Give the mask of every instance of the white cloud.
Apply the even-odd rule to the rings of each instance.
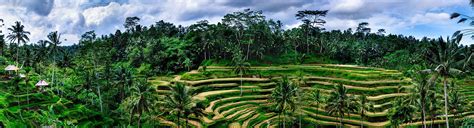
[[[282,21],[286,28],[297,27],[300,23],[294,16],[298,10],[330,9],[329,13],[325,19],[329,22],[324,26],[329,30],[334,29],[340,29],[355,28],[358,23],[366,21],[373,30],[383,28],[390,32],[399,34],[415,28],[420,25],[427,25],[440,26],[438,34],[451,33],[447,30],[455,30],[456,24],[449,20],[449,14],[454,10],[453,7],[458,7],[470,8],[465,0],[361,0],[275,0],[271,1],[249,0],[158,0],[78,0],[71,1],[67,0],[55,0],[53,5],[50,0],[27,1],[11,0],[0,0],[0,18],[5,20],[6,27],[11,26],[14,21],[22,21],[27,30],[31,32],[31,42],[35,42],[42,39],[46,39],[46,35],[52,31],[59,31],[67,41],[67,44],[76,43],[79,39],[81,34],[87,31],[95,30],[98,35],[112,33],[117,29],[123,29],[123,23],[126,17],[133,16],[138,16],[141,20],[140,24],[148,26],[160,20],[171,22],[176,24],[189,25],[200,20],[208,20],[212,23],[216,23],[220,21],[225,14],[249,8],[256,10],[263,10],[264,14],[268,18]],[[7,28],[0,28],[5,31]],[[443,30],[448,27],[450,29]],[[42,6],[46,8],[39,8]]]

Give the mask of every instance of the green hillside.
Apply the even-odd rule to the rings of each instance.
[[[276,127],[282,118],[287,118],[288,121],[298,122],[300,114],[304,126],[311,126],[315,124],[319,124],[325,126],[334,126],[339,125],[337,116],[328,114],[324,109],[325,103],[323,103],[317,108],[315,103],[310,101],[304,103],[288,117],[278,117],[277,113],[273,112],[272,107],[273,103],[269,101],[270,96],[276,84],[275,82],[283,76],[288,76],[292,79],[302,76],[306,81],[305,86],[299,86],[303,94],[320,90],[324,98],[330,93],[336,84],[343,84],[347,89],[349,94],[355,96],[366,95],[369,102],[374,103],[374,109],[366,113],[367,118],[361,119],[360,113],[353,113],[346,115],[343,121],[347,127],[357,127],[362,124],[368,127],[386,127],[390,126],[390,122],[387,117],[389,109],[392,107],[392,101],[396,98],[406,98],[411,94],[409,90],[413,87],[411,79],[405,77],[399,72],[395,70],[388,70],[379,68],[363,67],[352,65],[334,65],[330,64],[318,65],[300,65],[262,66],[252,67],[249,72],[242,79],[237,75],[232,72],[232,67],[218,66],[208,66],[205,70],[187,72],[174,78],[174,82],[185,82],[198,92],[193,98],[204,103],[206,106],[205,111],[206,115],[198,118],[197,117],[191,118],[190,126],[197,127],[230,127],[234,128],[247,127]],[[150,80],[158,89],[158,94],[165,95],[170,92],[165,86],[169,86],[169,81],[158,80]],[[416,125],[420,125],[420,119],[414,119],[415,124],[405,124],[411,126]],[[435,117],[434,123],[443,123],[440,117]],[[467,82],[461,86],[467,90],[471,84]],[[243,95],[241,97],[239,87],[242,80]],[[471,115],[471,113],[464,113],[463,116]],[[172,126],[177,126],[173,123],[168,124]]]

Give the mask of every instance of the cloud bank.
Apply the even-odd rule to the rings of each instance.
[[[287,29],[298,26],[300,22],[296,20],[295,13],[299,10],[313,10],[320,9],[330,11],[326,18],[327,23],[324,27],[330,30],[353,28],[360,22],[369,22],[372,30],[383,28],[389,33],[411,35],[418,37],[435,37],[451,35],[454,31],[467,27],[449,19],[449,14],[453,12],[462,12],[473,13],[467,0],[378,0],[273,0],[269,1],[253,0],[76,0],[72,1],[66,0],[34,0],[30,1],[18,0],[0,0],[0,19],[4,19],[5,25],[2,30],[7,33],[6,28],[11,26],[16,21],[21,21],[30,33],[31,44],[46,38],[47,34],[52,31],[59,31],[67,41],[62,45],[70,45],[77,42],[85,31],[95,30],[98,35],[112,33],[117,29],[123,29],[123,23],[126,17],[135,16],[141,18],[141,25],[149,25],[161,20],[183,25],[189,25],[201,20],[208,20],[212,23],[218,23],[225,14],[249,8],[255,10],[262,10],[265,16],[269,19],[281,20]],[[472,43],[472,40],[464,43]]]

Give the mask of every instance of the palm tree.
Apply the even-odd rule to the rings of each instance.
[[[429,87],[432,85],[429,85],[428,79],[426,75],[420,75],[422,74],[418,75],[414,78],[415,82],[414,85],[415,85],[413,94],[416,98],[418,102],[416,102],[420,105],[421,111],[421,116],[422,120],[423,128],[426,128],[426,107],[428,99],[429,93],[436,93],[429,89]]]
[[[298,11],[296,15],[297,20],[302,20],[303,24],[301,27],[305,30],[306,36],[306,42],[307,48],[306,54],[309,54],[310,44],[312,42],[309,42],[310,34],[314,28],[318,32],[324,29],[320,28],[327,22],[325,20],[321,19],[321,17],[325,17],[328,12],[328,10],[305,10],[303,11]],[[319,52],[321,53],[323,49],[322,44],[319,44],[320,48],[320,50]]]
[[[347,93],[347,89],[341,84],[337,84],[339,85],[335,86],[335,90],[331,92],[328,99],[332,99],[330,100],[328,100],[328,102],[325,108],[327,112],[331,115],[335,115],[339,117],[340,121],[340,127],[342,128],[344,124],[343,123],[343,119],[345,114],[347,114],[351,112],[354,112],[358,109],[353,105],[356,104],[355,98],[351,95],[348,95]]]
[[[441,104],[439,100],[437,100],[436,95],[435,93],[428,93],[428,98],[429,104],[428,102],[428,107],[430,118],[431,123],[430,126],[432,128],[434,123],[434,120],[438,114],[441,108],[440,105]],[[430,89],[433,91],[436,91],[432,89],[436,89],[434,88]]]
[[[280,118],[278,119],[281,119],[281,115],[286,113],[287,110],[294,111],[296,107],[296,102],[298,87],[296,86],[288,80],[288,77],[284,76],[281,80],[277,82],[277,85],[273,91],[271,95],[271,99],[270,100],[275,103],[276,107],[275,107],[277,111]],[[283,128],[285,127],[285,118],[283,118]]]
[[[364,114],[368,111],[372,110],[374,107],[373,103],[372,102],[368,102],[367,97],[364,95],[362,95],[358,97],[359,99],[358,106],[359,108],[362,121],[361,122],[361,128],[363,128],[363,121],[366,115]]]
[[[120,102],[126,97],[125,94],[125,93],[127,89],[125,88],[127,84],[128,85],[132,85],[133,83],[133,78],[132,74],[130,70],[123,66],[119,66],[116,70],[114,74],[113,78],[115,82],[116,88],[118,88],[119,93],[118,95],[118,99],[116,99]]]
[[[126,99],[122,104],[124,105],[125,110],[129,110],[130,112],[130,120],[132,123],[133,119],[133,115],[134,117],[136,113],[138,116],[137,124],[139,128],[141,126],[141,122],[142,114],[145,112],[149,112],[151,109],[153,105],[153,101],[157,101],[154,98],[153,94],[154,90],[149,83],[145,82],[145,80],[141,79],[143,80],[139,80],[133,84],[135,85],[130,88],[132,94],[128,97]]]
[[[29,39],[28,35],[31,33],[25,30],[24,29],[24,25],[21,24],[21,22],[17,21],[16,20],[15,25],[11,26],[12,27],[7,29],[11,32],[8,36],[7,35],[8,40],[12,42],[16,41],[18,46],[17,48],[19,48],[20,43],[25,43],[30,40]],[[19,57],[19,50],[17,49],[16,63],[18,68],[19,63],[18,61]]]
[[[56,31],[49,33],[47,37],[48,38],[49,48],[49,53],[53,58],[53,66],[57,65],[56,64],[56,57],[57,55],[60,51],[60,49],[58,45],[61,44],[60,37],[62,36]],[[52,79],[51,84],[55,85],[55,67],[53,67]],[[58,92],[59,94],[59,89]]]
[[[134,121],[133,120],[133,116],[135,116],[135,114],[138,114],[138,118],[137,122],[139,128],[141,125],[142,114],[145,112],[150,112],[151,109],[153,105],[153,102],[156,101],[156,100],[153,95],[154,90],[149,83],[145,82],[145,80],[141,79],[142,80],[137,80],[134,84],[130,89],[131,93],[129,97],[126,98],[123,104],[125,105],[126,110],[130,110],[130,122]]]
[[[300,72],[298,76],[294,79],[293,80],[293,84],[294,82],[295,86],[299,87],[306,86],[307,84],[307,79],[305,79],[303,73]],[[297,92],[298,102],[297,101],[298,106],[297,109],[301,109],[301,107],[304,103],[302,101],[302,97],[303,93],[302,90],[300,90]],[[302,118],[301,120],[302,113],[300,113],[298,119],[299,117],[299,127],[301,128]]]
[[[430,80],[430,85],[436,85],[432,83],[434,83],[439,76],[443,77],[444,92],[445,114],[445,119],[447,128],[449,128],[448,109],[448,96],[447,91],[448,78],[454,75],[458,75],[464,72],[457,68],[469,62],[464,62],[463,63],[464,59],[457,58],[462,50],[459,46],[459,43],[463,36],[458,36],[452,40],[448,38],[446,42],[441,37],[437,42],[433,42],[429,49],[428,60],[437,65],[434,69],[428,69],[421,72],[428,73],[433,73],[432,77]]]
[[[186,125],[184,126],[188,126],[189,114],[190,115],[194,115],[196,117],[200,117],[205,115],[204,111],[206,107],[200,102],[196,103],[193,103],[193,106],[190,108],[185,110],[184,115],[187,119],[186,120]]]
[[[318,88],[317,90],[311,93],[310,96],[310,102],[316,103],[316,109],[319,109],[320,108],[320,104],[324,101],[324,98],[321,94],[320,90]]]
[[[242,83],[243,75],[247,73],[250,68],[250,63],[246,62],[246,61],[243,57],[241,53],[239,52],[234,56],[232,60],[233,60],[233,72],[240,75],[241,80],[240,81],[240,96],[242,96],[243,92],[242,87]]]
[[[448,102],[449,108],[453,114],[454,116],[454,120],[453,118],[454,123],[454,127],[456,127],[456,117],[465,110],[465,107],[468,103],[464,97],[460,95],[458,90],[455,86],[455,82],[453,80],[451,83],[451,89],[449,93],[449,100]]]
[[[188,108],[192,108],[192,92],[188,86],[187,86],[183,83],[175,83],[174,85],[170,86],[171,94],[165,96],[165,106],[170,109],[170,113],[177,113],[178,121],[177,119],[178,128],[180,127],[180,119],[183,113],[184,113],[190,109]]]
[[[393,126],[398,127],[400,124],[411,121],[412,119],[416,108],[409,104],[408,104],[409,102],[408,101],[401,98],[396,98],[393,102],[392,100],[393,107],[389,110],[388,117],[388,118]]]

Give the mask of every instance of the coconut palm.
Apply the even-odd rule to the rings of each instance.
[[[187,119],[188,118],[187,120],[186,118],[186,125],[184,126],[188,126],[189,115],[190,117],[190,115],[194,115],[196,117],[200,117],[205,115],[204,110],[205,110],[205,106],[200,102],[194,104],[193,105],[191,108],[185,110],[184,115]]]
[[[22,23],[18,21],[16,21],[14,25],[7,29],[11,32],[7,37],[7,39],[12,42],[16,41],[18,46],[17,48],[19,48],[20,43],[25,43],[30,40],[29,39],[28,35],[31,33],[25,30],[24,29],[24,25],[20,24]],[[18,63],[19,56],[19,49],[17,49],[16,61],[17,66],[18,68],[19,62]]]
[[[451,89],[449,93],[449,102],[448,100],[449,109],[453,114],[455,118],[461,113],[465,111],[466,107],[466,106],[468,103],[464,97],[460,95],[458,90],[455,86],[455,82],[453,80],[451,83]],[[456,119],[453,119],[454,125],[455,128],[456,126]]]
[[[372,102],[368,102],[367,97],[364,95],[362,95],[358,97],[358,106],[359,108],[362,121],[361,122],[361,128],[363,128],[363,120],[365,119],[366,115],[365,115],[367,111],[373,110],[374,106]]]
[[[270,100],[275,104],[277,113],[278,111],[279,119],[281,119],[281,114],[286,114],[287,111],[294,111],[296,107],[296,102],[298,87],[288,80],[288,77],[284,76],[282,79],[277,82],[277,85],[273,91],[271,95],[271,99]],[[285,118],[283,118],[283,128],[285,127]]]
[[[406,100],[402,98],[397,98],[393,101],[392,102],[393,106],[394,107],[390,108],[388,115],[387,115],[392,125],[393,126],[398,127],[400,124],[411,121],[413,117],[414,113],[416,109],[413,105],[408,104],[407,100]]]
[[[428,93],[428,97],[427,99],[429,102],[427,107],[430,117],[430,127],[432,128],[434,123],[434,120],[439,113],[442,113],[440,112],[442,102],[436,98],[436,94],[434,93]],[[435,91],[437,89],[433,88],[431,90]]]
[[[429,50],[428,56],[428,60],[437,66],[433,69],[422,70],[423,73],[431,73],[432,77],[430,80],[430,85],[436,85],[432,83],[434,83],[440,75],[443,79],[444,91],[444,95],[445,119],[447,128],[449,128],[448,109],[448,96],[447,92],[448,78],[452,77],[452,76],[460,74],[464,72],[458,68],[465,64],[464,59],[458,57],[462,51],[460,46],[459,48],[459,43],[463,36],[457,36],[456,38],[452,39],[447,38],[447,41],[445,41],[441,38],[437,41],[432,43],[428,50]]]
[[[316,91],[310,93],[310,102],[315,103],[316,107],[315,105],[316,109],[318,109],[320,108],[320,104],[324,101],[324,98],[321,94],[320,90],[319,89],[315,90]],[[317,112],[316,114],[318,114]]]
[[[302,87],[307,85],[307,79],[305,79],[303,73],[300,72],[298,76],[294,79],[293,80],[292,82],[298,87]],[[297,92],[298,102],[297,101],[298,106],[297,109],[301,109],[301,106],[304,105],[304,102],[302,102],[302,97],[303,93],[302,90],[300,90]],[[299,127],[301,128],[302,119],[301,121],[302,112],[301,114],[300,112],[298,119],[299,117]]]
[[[150,112],[151,109],[153,105],[153,101],[157,101],[154,99],[153,92],[154,89],[152,89],[150,84],[146,82],[142,79],[143,80],[137,80],[134,84],[130,89],[131,91],[131,95],[125,99],[123,103],[122,104],[125,109],[126,110],[130,111],[130,122],[132,122],[135,115],[136,114],[138,114],[137,126],[140,127],[141,125],[142,114],[146,112]]]
[[[417,75],[417,77],[413,79],[415,80],[414,86],[415,85],[413,94],[416,98],[418,102],[416,102],[420,105],[423,128],[426,128],[426,107],[428,100],[429,93],[436,93],[429,89],[430,86],[426,75]]]
[[[47,37],[48,38],[49,48],[49,53],[53,58],[54,67],[56,64],[56,57],[57,55],[60,51],[60,49],[58,45],[61,44],[60,37],[62,36],[56,31],[49,33]],[[55,79],[55,69],[57,69],[53,67],[52,79],[51,84],[55,85],[56,84]],[[59,89],[58,92],[59,94]]]
[[[356,106],[354,106],[356,103],[354,96],[350,95],[347,94],[348,91],[347,90],[342,84],[337,84],[339,85],[335,86],[335,90],[331,92],[328,98],[329,99],[330,99],[325,107],[326,111],[331,115],[335,115],[339,117],[340,125],[341,128],[344,126],[343,121],[344,115],[348,114],[357,110]]]
[[[169,113],[176,113],[177,115],[177,120],[178,128],[180,127],[180,119],[182,115],[183,114],[191,108],[192,108],[192,92],[190,88],[183,83],[175,83],[174,85],[170,86],[171,94],[167,95],[166,95],[164,104],[166,108],[170,109]]]
[[[233,72],[240,75],[241,80],[240,81],[240,96],[242,96],[243,92],[242,86],[243,82],[242,83],[243,75],[245,74],[249,71],[250,67],[250,63],[246,62],[246,61],[243,57],[243,55],[239,52],[234,56],[232,60],[233,60]]]
[[[132,85],[133,83],[133,77],[131,72],[128,68],[123,66],[120,66],[115,70],[113,78],[115,85],[118,90],[118,99],[117,99],[119,102],[125,98],[126,96],[125,94],[127,89],[125,88],[127,84],[128,85]]]

